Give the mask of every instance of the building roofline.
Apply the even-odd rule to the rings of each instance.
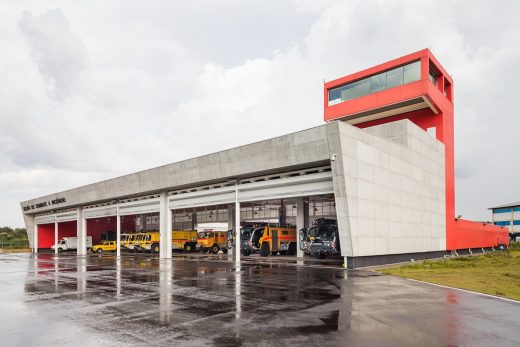
[[[502,208],[513,207],[520,206],[520,201],[512,203],[496,206],[494,207],[492,207],[487,208],[491,210],[493,209]]]

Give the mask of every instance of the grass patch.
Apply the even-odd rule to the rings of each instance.
[[[439,260],[432,260],[377,270],[383,273],[438,284],[494,295],[508,298],[520,301],[520,243],[514,243],[508,251],[490,253],[479,255]]]

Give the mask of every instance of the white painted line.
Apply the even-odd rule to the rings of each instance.
[[[518,304],[520,304],[520,301],[515,300],[489,294],[482,293],[468,290],[459,288],[442,285],[434,283],[426,282],[414,279],[403,277],[391,275],[387,275],[390,276],[398,277],[400,278],[412,281],[426,284],[443,288],[456,290],[472,294],[475,294],[483,296],[506,301],[511,302]]]

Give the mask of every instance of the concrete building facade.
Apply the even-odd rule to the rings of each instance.
[[[492,220],[493,224],[507,228],[511,234],[518,234],[520,237],[520,202],[515,202],[507,204],[489,208],[492,212]]]
[[[275,204],[284,216],[293,220],[298,230],[309,225],[311,214],[322,208],[322,216],[336,216],[342,255],[351,267],[405,260],[441,256],[447,251],[464,248],[489,247],[508,242],[503,229],[496,226],[454,219],[453,126],[452,81],[427,49],[341,79],[325,84],[325,125],[247,145],[155,168],[22,202],[21,206],[31,245],[36,250],[49,247],[63,236],[78,236],[78,255],[86,254],[86,236],[99,240],[102,231],[116,230],[119,256],[121,231],[134,231],[145,215],[154,217],[161,236],[160,258],[171,258],[171,226],[202,218],[201,208],[206,219],[215,215],[237,227],[245,218],[244,205],[250,209],[252,218],[269,204]],[[432,78],[431,61],[438,65],[434,70],[436,80]]]

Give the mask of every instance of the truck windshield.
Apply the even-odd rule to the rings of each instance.
[[[335,233],[337,229],[335,227],[331,226],[323,226],[321,227],[317,227],[316,230],[315,238],[327,241],[333,241],[335,234]]]
[[[206,238],[208,237],[208,233],[206,232],[199,232],[198,237],[201,238]]]
[[[263,235],[264,227],[259,228],[255,229],[251,237],[251,241],[255,246],[260,247],[259,245],[260,239]]]
[[[252,230],[248,229],[244,230],[241,231],[242,239],[245,240],[249,240],[251,237]]]
[[[62,240],[58,243],[61,244],[65,244],[65,240]]]

